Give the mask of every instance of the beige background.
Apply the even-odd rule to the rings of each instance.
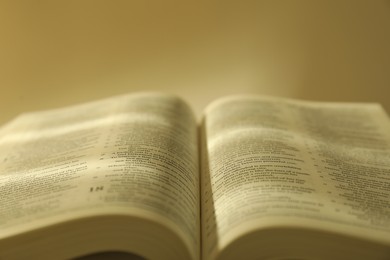
[[[198,114],[207,103],[220,96],[235,93],[253,93],[318,100],[351,101],[380,101],[390,112],[390,1],[295,1],[291,0],[279,1],[169,1],[165,0],[93,1],[13,1],[0,2],[0,125],[23,111],[53,108],[123,93],[144,90],[160,90],[178,94],[187,100]]]

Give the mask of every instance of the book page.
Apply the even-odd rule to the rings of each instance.
[[[198,148],[196,120],[188,106],[178,98],[167,95],[147,93],[122,96],[69,108],[23,115],[0,130],[0,222],[1,238],[14,233],[36,228],[60,221],[64,221],[89,212],[101,212],[109,214],[121,213],[125,210],[130,214],[134,211],[160,216],[164,221],[175,227],[184,238],[195,255],[199,253],[199,191]]]
[[[324,228],[335,227],[333,231],[370,237],[390,243],[390,127],[388,118],[382,108],[375,104],[350,104],[309,102],[255,97],[232,97],[217,101],[209,106],[205,113],[202,128],[202,223],[203,255],[205,259],[214,259],[218,252],[240,235],[271,225]]]

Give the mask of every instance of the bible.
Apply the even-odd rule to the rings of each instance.
[[[221,98],[208,105],[199,121],[186,102],[172,95],[161,93],[134,93],[59,109],[22,114],[0,128],[0,259],[71,259],[102,252],[128,252],[146,259],[188,259],[192,260],[263,259],[390,259],[390,121],[383,108],[376,103],[351,103],[319,102],[260,96],[238,95]]]

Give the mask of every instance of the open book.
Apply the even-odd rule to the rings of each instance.
[[[21,115],[0,129],[0,259],[67,259],[104,251],[130,252],[148,259],[369,259],[390,259],[390,121],[379,104],[324,103],[255,96],[233,96],[217,100],[207,107],[199,124],[188,105],[178,97],[157,93],[139,93],[116,97],[67,108]]]

